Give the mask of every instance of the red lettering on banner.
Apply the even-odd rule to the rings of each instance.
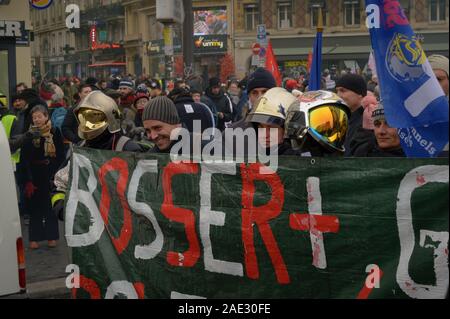
[[[288,284],[290,280],[286,265],[283,259],[275,238],[268,222],[272,219],[276,218],[281,212],[284,202],[284,188],[278,175],[274,172],[270,174],[260,174],[260,168],[263,166],[259,163],[255,163],[248,166],[241,164],[241,172],[243,185],[242,196],[242,235],[245,253],[246,272],[248,277],[252,279],[259,279],[259,272],[254,244],[253,224],[256,223],[274,267],[277,279],[280,284]],[[257,207],[253,207],[253,203],[255,192],[255,181],[263,181],[270,186],[273,195],[267,204]],[[265,170],[269,170],[268,166]]]
[[[396,0],[385,0],[384,3],[384,12],[387,16],[386,22],[388,27],[392,28],[396,25],[407,25],[409,24],[408,20],[405,16],[403,11],[398,1]]]
[[[132,235],[132,220],[129,206],[125,194],[126,187],[129,175],[127,162],[118,158],[113,158],[102,166],[99,170],[98,177],[99,175],[99,180],[102,190],[100,205],[100,213],[107,227],[109,223],[109,213],[111,200],[105,180],[107,174],[112,171],[119,171],[119,176],[117,184],[116,191],[123,209],[123,225],[121,229],[119,238],[113,238],[110,233],[114,247],[120,255],[126,248]]]
[[[372,291],[373,291],[374,287],[369,288],[365,282],[364,286],[359,293],[357,297],[357,299],[368,299],[369,296]],[[383,273],[380,268],[379,277],[380,280],[383,275]],[[370,277],[371,276],[373,272],[370,273],[368,277]],[[367,282],[367,279],[366,280]]]
[[[191,267],[195,265],[200,256],[200,247],[198,238],[195,227],[195,216],[192,211],[184,208],[175,207],[173,204],[172,187],[172,177],[179,174],[198,174],[198,164],[181,162],[179,163],[170,163],[163,169],[163,181],[164,201],[161,207],[161,213],[167,218],[174,221],[185,224],[186,235],[189,245],[188,250],[183,253],[180,253],[171,251],[167,253],[167,261],[171,266]]]
[[[101,299],[100,289],[95,281],[86,277],[82,275],[81,274],[79,279],[80,287],[81,288],[72,288],[72,299],[76,299],[78,289],[82,289],[86,291],[90,296],[91,299]]]
[[[323,233],[337,233],[339,230],[339,221],[337,217],[333,216],[314,215],[308,214],[290,214],[290,227],[295,230],[304,231],[310,231],[313,233],[317,234],[318,232]]]
[[[138,283],[134,283],[133,285],[135,289],[139,299],[144,299],[145,297],[145,292],[144,294],[145,287],[143,283],[141,282],[136,282]]]

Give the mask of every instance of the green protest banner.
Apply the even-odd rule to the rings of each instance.
[[[445,298],[449,285],[448,251],[448,188],[449,172],[447,159],[341,159],[280,157],[276,172],[257,164],[171,162],[169,156],[160,154],[132,154],[76,148],[72,160],[70,188],[66,204],[66,239],[72,250],[72,260],[80,269],[79,288],[72,291],[75,298],[83,298],[366,298]]]

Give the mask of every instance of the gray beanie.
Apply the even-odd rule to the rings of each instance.
[[[438,69],[440,69],[447,73],[447,78],[449,75],[449,59],[446,57],[442,55],[432,55],[428,57],[429,62],[433,70]]]
[[[165,96],[159,96],[150,100],[145,106],[144,111],[142,117],[142,121],[151,120],[157,120],[165,123],[172,124],[180,124],[181,122],[175,105],[172,100],[171,100]]]

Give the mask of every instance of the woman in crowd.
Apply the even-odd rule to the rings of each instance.
[[[53,127],[49,117],[47,108],[41,105],[36,105],[30,112],[32,123],[31,129],[40,133],[34,138],[26,141],[23,146],[21,160],[25,168],[25,195],[27,204],[31,213],[30,219],[29,232],[30,248],[35,249],[39,248],[38,242],[48,240],[48,247],[56,247],[56,241],[59,237],[58,224],[57,218],[52,212],[51,208],[50,185],[54,175],[64,160],[64,148],[63,139],[59,130]]]

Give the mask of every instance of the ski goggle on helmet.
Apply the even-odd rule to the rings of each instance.
[[[291,106],[288,110],[285,127],[285,138],[290,139],[294,148],[299,148],[299,146],[308,135],[330,152],[344,152],[344,143],[348,128],[348,122],[350,115],[350,109],[339,96],[331,92],[320,90],[307,92],[299,98],[299,102]]]

